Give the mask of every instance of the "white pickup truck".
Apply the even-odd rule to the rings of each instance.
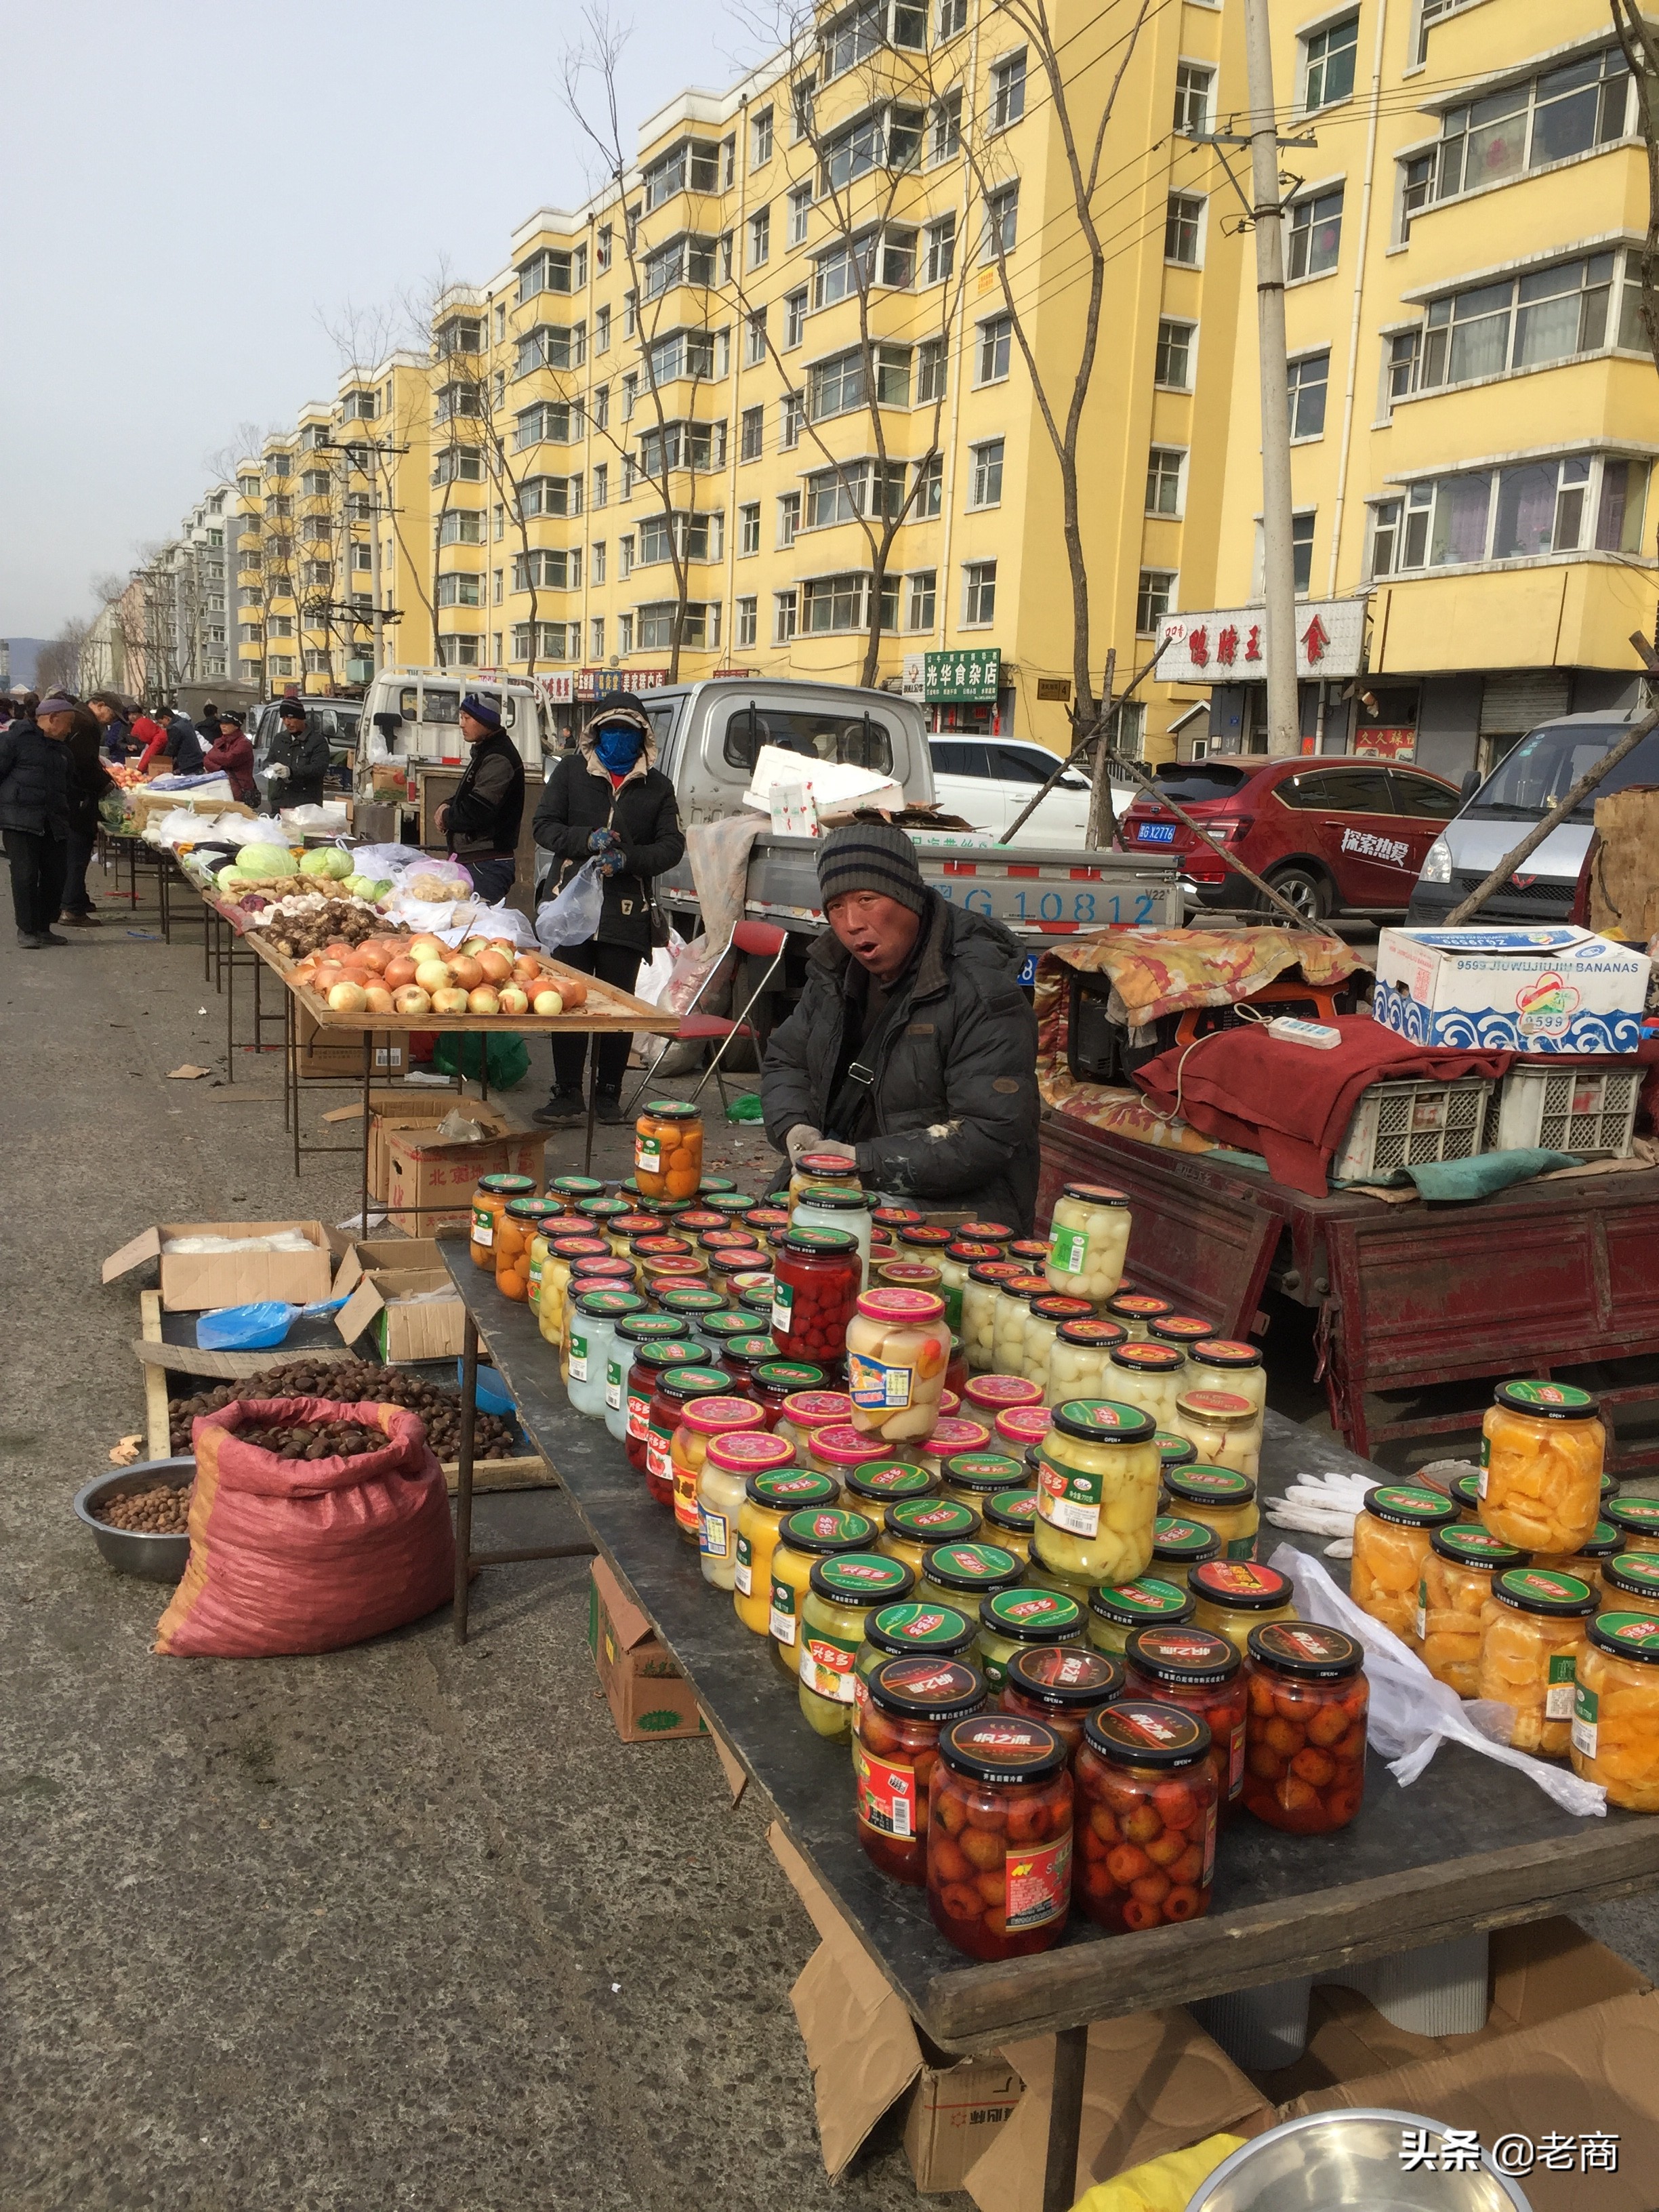
[[[908,805],[932,806],[936,794],[923,714],[915,703],[886,692],[785,679],[714,678],[646,692],[641,701],[656,731],[658,764],[674,781],[685,827],[720,819],[740,811],[757,753],[767,744],[887,775],[902,784]],[[1077,933],[1111,923],[1177,927],[1184,916],[1174,862],[1152,854],[997,846],[981,836],[908,825],[927,882],[948,901],[994,917],[1031,943],[1030,971],[1045,936]],[[768,826],[754,842],[747,880],[747,914],[807,936],[821,931],[812,839],[775,835]],[[658,881],[659,899],[684,931],[697,906],[690,866],[684,862]]]

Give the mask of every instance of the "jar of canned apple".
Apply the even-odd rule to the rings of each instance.
[[[1122,1277],[1132,1223],[1128,1194],[1113,1187],[1073,1182],[1064,1186],[1053,1210],[1045,1272],[1054,1292],[1077,1294],[1098,1307],[1118,1291]]]
[[[1041,1447],[1038,1516],[1033,1548],[1045,1565],[1090,1583],[1128,1582],[1144,1572],[1150,1562],[1160,1473],[1152,1416],[1133,1407],[1105,1399],[1066,1401],[1054,1408],[1052,1428]]]

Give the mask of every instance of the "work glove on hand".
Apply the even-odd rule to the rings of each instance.
[[[797,1167],[803,1152],[818,1148],[823,1142],[821,1132],[810,1125],[800,1123],[793,1127],[786,1137],[786,1147],[792,1168]]]
[[[619,842],[614,830],[609,828],[598,828],[592,831],[588,842],[589,852],[596,854],[606,853],[618,847]]]

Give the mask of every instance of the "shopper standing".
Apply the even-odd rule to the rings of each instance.
[[[125,762],[132,733],[128,719],[125,703],[118,694],[107,690],[93,693],[88,699],[87,707],[100,726],[101,750],[111,761],[118,764]]]
[[[93,902],[87,890],[86,875],[97,841],[99,801],[115,784],[100,759],[101,728],[90,707],[76,707],[70,732],[63,744],[68,757],[68,804],[65,878],[58,918],[67,926],[85,928],[99,927]]]
[[[0,735],[0,837],[9,865],[18,945],[24,950],[67,943],[50,927],[60,904],[65,878],[69,811],[69,759],[64,743],[74,724],[77,703],[64,694],[49,693],[32,714],[13,720]]]
[[[282,808],[320,804],[330,757],[327,735],[297,698],[285,699],[279,711],[279,732],[271,743],[266,771],[273,802]]]
[[[453,797],[438,809],[435,821],[446,837],[449,854],[466,867],[480,896],[490,903],[500,903],[511,891],[516,873],[516,853],[525,799],[525,769],[516,747],[504,729],[497,705],[482,695],[467,694],[459,710],[459,728],[471,757]]]
[[[656,767],[653,727],[636,696],[626,693],[608,702],[586,723],[576,751],[561,759],[546,785],[533,822],[536,842],[559,861],[559,887],[589,858],[599,857],[604,878],[603,908],[594,938],[560,951],[564,962],[623,990],[631,990],[653,945],[653,879],[678,863],[686,850],[672,783]],[[542,1126],[562,1126],[585,1117],[586,1036],[556,1041],[552,1048],[555,1085],[549,1103],[532,1117]],[[598,1118],[614,1124],[623,1119],[619,1097],[631,1043],[630,1032],[605,1035],[596,1044],[594,1085]]]
[[[254,776],[252,744],[245,733],[243,716],[232,709],[217,710],[214,739],[204,759],[207,771],[226,775],[234,800],[257,806],[258,789]]]

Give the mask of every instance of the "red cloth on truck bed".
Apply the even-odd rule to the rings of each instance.
[[[1248,1024],[1210,1035],[1188,1048],[1174,1048],[1136,1071],[1133,1079],[1161,1112],[1177,1111],[1190,1125],[1222,1143],[1262,1153],[1276,1180],[1311,1195],[1325,1195],[1329,1162],[1341,1142],[1364,1091],[1374,1083],[1392,1080],[1449,1081],[1471,1074],[1500,1079],[1517,1058],[1511,1049],[1444,1049],[1416,1046],[1366,1016],[1338,1016],[1334,1024],[1343,1034],[1340,1045],[1325,1051],[1281,1042],[1268,1036],[1264,1024]]]

